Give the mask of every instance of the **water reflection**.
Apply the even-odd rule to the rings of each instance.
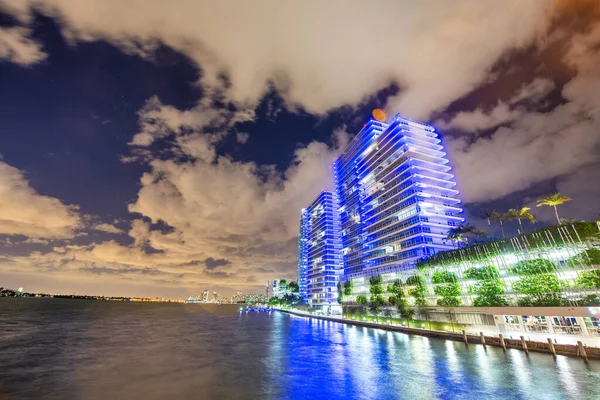
[[[329,399],[518,399],[600,399],[600,363],[559,356],[556,360],[545,354],[525,354],[517,350],[508,350],[505,354],[501,349],[426,338],[280,314],[240,314],[238,308],[171,305],[110,304],[99,302],[0,302],[0,326],[9,326],[11,334],[3,335],[0,345],[0,399],[5,395],[21,399],[133,399]]]

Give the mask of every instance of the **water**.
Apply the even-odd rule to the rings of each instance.
[[[76,300],[42,299],[0,299],[0,399],[372,399],[600,399],[600,363],[559,356],[557,360],[546,354],[525,354],[517,350],[510,350],[505,354],[499,349],[451,342],[301,318],[278,313],[268,314],[240,314],[237,306],[126,303]]]

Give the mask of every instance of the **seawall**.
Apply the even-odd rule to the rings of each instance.
[[[596,359],[600,360],[600,348],[594,347],[588,347],[579,342],[576,344],[556,344],[548,340],[548,342],[542,342],[527,340],[522,336],[518,339],[505,338],[501,336],[472,335],[461,332],[449,332],[405,327],[396,325],[375,323],[348,319],[337,317],[316,315],[290,310],[281,309],[278,311],[302,317],[318,319],[351,325],[404,333],[430,337],[441,339],[465,342],[467,345],[474,344],[504,348],[505,350],[511,348],[527,352],[531,351],[544,353],[578,357],[586,359]]]

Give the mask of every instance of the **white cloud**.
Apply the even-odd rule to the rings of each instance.
[[[34,64],[45,59],[47,55],[41,50],[41,45],[30,38],[31,31],[27,28],[17,27],[4,28],[0,26],[0,61],[5,60],[24,66]]]
[[[545,96],[552,90],[556,87],[552,80],[545,78],[535,78],[534,80],[528,83],[522,85],[520,89],[509,101],[510,104],[518,103],[525,100],[532,101],[537,101],[541,99]]]
[[[480,108],[473,111],[463,112],[459,112],[450,122],[446,123],[439,121],[436,124],[441,130],[456,129],[467,132],[475,132],[495,127],[504,123],[513,121],[522,115],[522,110],[512,109],[505,103],[501,101],[490,112],[486,112]]]
[[[554,88],[554,84],[552,80],[543,78],[536,78],[530,82],[522,85],[518,92],[513,95],[507,102],[499,101],[493,109],[489,110],[478,108],[472,111],[463,111],[459,112],[447,123],[442,120],[436,121],[436,126],[443,130],[453,129],[457,129],[464,132],[474,132],[481,131],[514,121],[524,114],[525,109],[514,105],[524,101],[537,101],[541,99],[549,93]]]
[[[0,234],[15,235],[24,235],[30,238],[41,239],[53,239],[70,238],[74,236],[74,231],[81,227],[82,223],[76,207],[63,204],[58,198],[41,195],[30,187],[22,172],[0,160]]]
[[[98,223],[100,224],[92,225],[91,229],[108,233],[119,234],[124,232],[120,229],[113,225],[106,223]]]
[[[538,182],[571,174],[579,169],[600,161],[600,101],[597,95],[600,91],[600,53],[598,45],[600,41],[600,27],[587,35],[576,36],[573,40],[570,52],[565,57],[577,70],[577,74],[563,89],[562,94],[567,102],[548,112],[525,112],[508,127],[501,127],[490,136],[473,139],[469,136],[453,138],[446,141],[450,156],[454,163],[463,198],[466,202],[493,200],[516,191],[525,189]]]
[[[517,0],[506,2],[457,0],[452,2],[426,1],[396,1],[347,2],[342,0],[322,1],[282,2],[273,0],[216,2],[207,0],[151,1],[89,0],[20,0],[21,16],[30,4],[47,14],[60,16],[64,34],[73,41],[102,39],[109,40],[127,51],[148,56],[158,40],[187,54],[202,67],[205,87],[218,87],[218,75],[225,70],[232,80],[228,98],[239,104],[255,104],[265,91],[269,81],[273,82],[291,106],[298,104],[310,112],[319,114],[345,104],[358,104],[364,97],[396,80],[403,88],[399,96],[391,101],[390,108],[412,118],[421,119],[472,89],[486,77],[491,66],[506,50],[530,43],[544,26],[551,2],[521,1]],[[137,137],[136,144],[148,144],[149,137]]]
[[[249,139],[249,133],[239,132],[236,134],[236,139],[238,143],[243,144],[245,144]]]

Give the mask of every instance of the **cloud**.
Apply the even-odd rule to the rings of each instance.
[[[45,59],[48,55],[41,50],[41,45],[35,41],[29,38],[31,32],[29,29],[21,27],[14,27],[6,28],[0,27],[0,61],[5,60],[24,66],[26,66],[37,63]]]
[[[355,103],[396,81],[403,89],[391,102],[389,108],[419,120],[474,88],[485,79],[496,60],[510,49],[528,44],[544,29],[551,2],[520,1],[516,0],[502,3],[459,0],[451,2],[427,1],[374,1],[362,3],[333,0],[326,3],[314,0],[292,3],[269,0],[254,2],[222,2],[185,0],[167,2],[145,1],[141,12],[140,3],[115,0],[99,0],[82,2],[78,0],[22,0],[13,12],[25,20],[29,7],[60,19],[64,35],[73,42],[102,39],[110,41],[127,52],[152,58],[152,51],[160,41],[186,54],[203,68],[202,83],[204,87],[218,87],[224,72],[230,84],[228,99],[238,104],[256,104],[271,83],[280,91],[290,107],[298,105],[312,113],[322,114],[333,108]],[[136,144],[147,144],[151,139],[147,135],[134,138]],[[204,121],[213,117],[206,114]],[[445,69],[439,74],[440,65]]]
[[[436,126],[443,130],[447,130],[454,129],[465,132],[473,132],[482,131],[502,125],[516,120],[523,115],[527,110],[523,107],[514,106],[523,102],[536,102],[543,98],[555,87],[552,80],[544,78],[536,78],[532,81],[522,85],[520,89],[506,102],[500,100],[495,107],[489,110],[479,107],[472,111],[460,111],[448,122],[441,120],[436,121]]]
[[[576,74],[562,89],[563,103],[547,112],[524,112],[508,126],[501,127],[489,135],[473,139],[469,136],[454,137],[446,141],[450,156],[454,163],[463,199],[467,202],[487,201],[500,198],[513,192],[526,189],[536,183],[550,179],[569,175],[580,169],[600,161],[600,101],[597,95],[600,91],[600,26],[588,33],[574,36],[564,57],[576,70]]]
[[[119,234],[123,233],[123,230],[120,229],[113,225],[106,223],[98,223],[100,224],[92,225],[91,229],[108,233]]]
[[[495,127],[504,123],[513,121],[523,114],[522,110],[511,109],[509,105],[500,101],[497,106],[493,108],[489,113],[480,108],[473,111],[463,112],[459,112],[448,124],[441,121],[435,124],[442,130],[457,129],[461,131],[472,132],[480,131]]]
[[[212,270],[217,268],[223,266],[231,264],[231,262],[227,260],[223,259],[215,259],[211,257],[208,257],[204,262],[206,266],[207,269]]]
[[[76,229],[81,228],[82,224],[77,207],[64,204],[59,199],[39,194],[29,185],[22,172],[0,160],[0,234],[15,235],[23,235],[33,239],[61,239],[74,237]]]
[[[239,132],[237,133],[236,134],[236,138],[237,142],[241,144],[245,144],[248,141],[249,137],[249,133]]]

